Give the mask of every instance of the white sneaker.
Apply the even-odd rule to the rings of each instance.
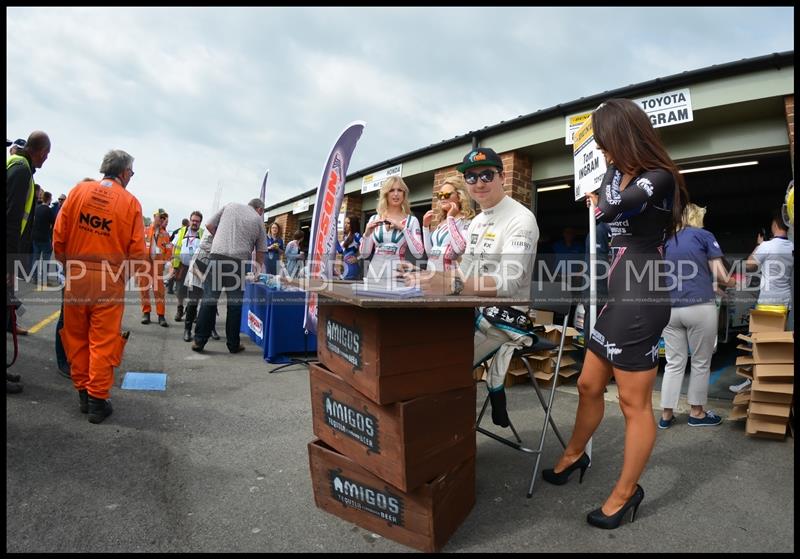
[[[752,382],[750,379],[746,379],[745,381],[739,384],[729,386],[729,390],[735,393],[739,393],[750,388]]]

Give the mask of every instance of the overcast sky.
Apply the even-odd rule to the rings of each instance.
[[[133,154],[136,174],[128,188],[141,202],[145,216],[160,206],[169,211],[171,229],[196,208],[209,218],[219,186],[221,204],[257,197],[265,171],[270,169],[266,198],[267,207],[318,186],[331,144],[350,121],[367,122],[348,171],[353,172],[419,148],[548,107],[655,78],[794,48],[793,7],[669,8],[319,8],[7,8],[7,138],[26,137],[34,129],[46,130],[52,140],[51,156],[37,175],[37,182],[57,197],[85,176],[96,177],[104,153],[115,147]]]

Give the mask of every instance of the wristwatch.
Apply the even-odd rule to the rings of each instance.
[[[455,274],[453,278],[453,290],[451,295],[460,295],[464,288],[464,282],[458,274]]]

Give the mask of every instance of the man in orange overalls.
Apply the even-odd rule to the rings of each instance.
[[[75,185],[57,217],[53,235],[54,256],[65,266],[64,321],[61,337],[71,368],[71,378],[79,396],[80,411],[88,414],[89,423],[99,423],[112,413],[109,397],[113,379],[113,367],[120,364],[125,340],[120,334],[123,313],[127,266],[131,260],[143,263],[147,259],[141,203],[125,189],[134,174],[132,167],[133,157],[121,150],[112,150],[105,155],[100,170],[105,175],[101,181],[87,180]]]
[[[153,215],[151,225],[145,229],[145,242],[150,262],[149,274],[144,274],[137,276],[138,287],[140,291],[142,311],[142,324],[149,324],[151,311],[150,294],[151,288],[154,293],[159,326],[169,327],[165,317],[165,286],[163,282],[167,268],[172,256],[172,245],[170,239],[170,234],[167,230],[168,214],[160,207]]]

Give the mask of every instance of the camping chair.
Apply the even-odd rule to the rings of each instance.
[[[559,374],[571,305],[571,302],[542,298],[542,303],[533,303],[532,306],[538,310],[550,311],[554,313],[554,323],[557,316],[562,315],[561,333],[558,345],[542,338],[532,346],[515,350],[513,356],[519,358],[525,366],[539,401],[545,413],[537,448],[530,448],[523,445],[522,441],[509,417],[509,426],[516,440],[501,436],[480,426],[482,420],[489,403],[488,393],[476,422],[476,431],[481,433],[497,441],[522,452],[536,455],[527,496],[531,497],[539,469],[541,457],[549,424],[564,449],[567,445],[559,431],[552,417],[552,409],[557,381]],[[553,349],[557,347],[558,351],[550,390],[547,400],[540,388],[536,379],[529,361],[529,356],[536,352]],[[481,364],[488,369],[488,359]]]

